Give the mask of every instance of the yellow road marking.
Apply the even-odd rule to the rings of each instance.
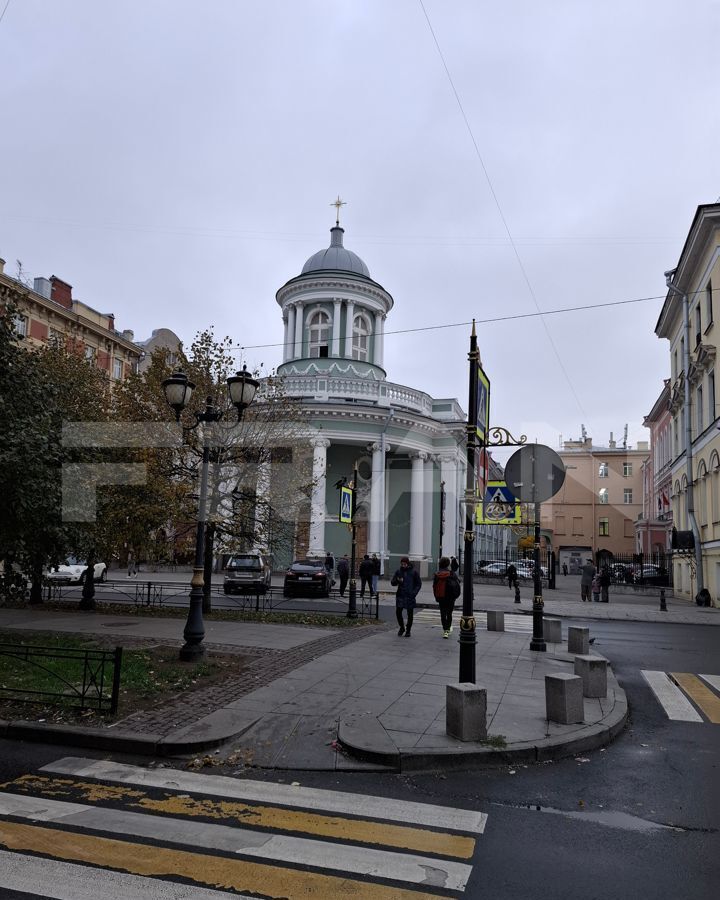
[[[318,898],[324,900],[340,897],[355,897],[364,900],[435,900],[442,895],[432,894],[334,876],[323,875],[229,858],[105,838],[10,822],[0,822],[0,843],[10,850],[38,853],[52,858],[91,864],[100,867],[153,877],[178,876],[218,889],[257,893],[266,897],[296,900],[303,898]]]
[[[370,844],[462,859],[471,859],[475,849],[475,839],[432,830],[269,807],[236,802],[171,794],[162,799],[153,799],[141,791],[123,786],[109,785],[32,775],[28,775],[2,786],[15,791],[29,788],[41,791],[43,796],[74,799],[78,796],[87,802],[100,803],[110,800],[122,801],[124,806],[178,816],[201,816],[225,820],[231,819],[246,827],[261,827]]]
[[[702,711],[708,718],[711,723],[720,724],[720,698],[698,678],[694,675],[686,673],[671,673],[672,677],[676,682]]]

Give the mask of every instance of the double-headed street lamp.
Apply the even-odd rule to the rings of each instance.
[[[179,656],[182,661],[196,661],[203,657],[205,651],[202,643],[205,632],[202,613],[208,473],[210,450],[210,429],[203,429],[203,450],[194,565],[190,596],[190,606],[184,632],[185,645],[180,649]],[[239,422],[245,410],[253,401],[259,384],[258,380],[252,378],[244,366],[242,371],[226,379],[231,403],[236,408]],[[178,371],[161,383],[167,403],[174,410],[177,422],[191,399],[195,386],[184,373]],[[224,413],[214,407],[212,397],[207,397],[204,412],[194,414],[196,422],[191,428],[220,421]]]

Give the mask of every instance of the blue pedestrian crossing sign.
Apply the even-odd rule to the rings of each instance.
[[[488,481],[482,503],[478,504],[476,514],[476,524],[517,524],[521,522],[521,506],[512,492],[504,481]]]
[[[351,487],[341,486],[339,521],[344,524],[352,524],[353,498],[353,491]]]

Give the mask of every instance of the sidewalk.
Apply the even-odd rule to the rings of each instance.
[[[209,650],[259,653],[257,666],[243,679],[182,697],[158,710],[139,712],[104,729],[22,722],[0,723],[0,737],[158,756],[197,754],[230,741],[221,753],[239,752],[253,766],[285,769],[352,770],[378,769],[399,771],[468,766],[482,762],[547,759],[585,751],[609,742],[623,726],[628,712],[625,695],[610,672],[607,700],[585,700],[585,723],[561,726],[545,720],[544,674],[574,669],[562,645],[549,644],[547,654],[528,651],[530,633],[488,632],[478,623],[476,683],[488,690],[488,734],[495,739],[491,745],[459,743],[445,736],[445,686],[458,678],[457,623],[451,639],[444,640],[434,613],[419,614],[410,639],[397,637],[396,626],[335,630],[244,622],[207,621],[205,642]],[[0,628],[109,635],[180,645],[183,620],[24,609],[0,609]]]

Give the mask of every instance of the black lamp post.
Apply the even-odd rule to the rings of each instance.
[[[356,510],[356,502],[358,479],[358,474],[357,463],[355,461],[353,471],[352,494],[351,548],[349,591],[349,596],[348,609],[346,617],[354,619],[358,617],[357,608],[357,593],[356,570],[357,546],[357,535],[355,518]]]
[[[464,683],[476,683],[476,625],[473,607],[473,543],[475,535],[476,465],[477,432],[478,420],[478,383],[479,355],[474,320],[470,341],[469,364],[469,410],[468,415],[466,453],[465,527],[464,531],[463,552],[462,613],[460,619],[459,656],[459,682]]]
[[[206,428],[203,432],[203,450],[194,565],[190,594],[190,606],[184,632],[185,645],[179,651],[179,658],[184,661],[196,661],[202,658],[205,652],[202,642],[205,634],[202,610],[203,598],[205,541],[208,476],[211,431]],[[259,384],[243,366],[243,371],[226,379],[231,402],[236,409],[240,421],[246,408],[252,403]],[[177,422],[190,400],[195,386],[183,372],[176,372],[161,383],[169,406],[174,410]],[[196,422],[191,428],[220,421],[224,413],[214,407],[212,398],[208,396],[203,412],[194,414]]]

